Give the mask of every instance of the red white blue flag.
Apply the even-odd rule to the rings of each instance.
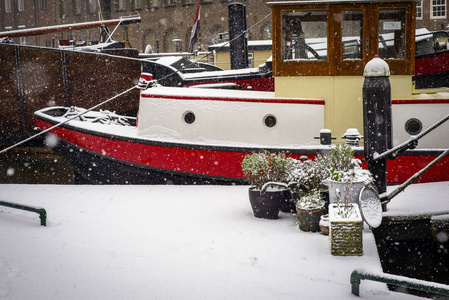
[[[192,53],[194,49],[193,50],[194,45],[198,40],[199,33],[200,29],[200,1],[202,0],[198,0],[198,4],[196,12],[195,17],[194,23],[192,28],[190,41],[189,46],[189,52]]]

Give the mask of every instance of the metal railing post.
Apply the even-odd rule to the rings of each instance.
[[[396,275],[380,273],[381,274],[375,274],[371,272],[367,272],[362,269],[355,269],[351,274],[350,282],[352,287],[352,294],[359,296],[360,290],[360,284],[362,279],[376,281],[392,285],[431,293],[441,295],[449,296],[449,286],[442,284],[411,278]]]
[[[0,205],[16,209],[25,210],[25,211],[34,212],[39,214],[40,222],[41,226],[46,226],[47,214],[46,210],[45,209],[41,207],[37,207],[29,206],[21,204],[13,203],[0,200]]]

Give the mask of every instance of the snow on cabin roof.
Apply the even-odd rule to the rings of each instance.
[[[396,2],[400,3],[409,2],[419,2],[419,0],[332,0],[324,1],[306,0],[304,1],[285,1],[267,2],[266,5],[268,6],[272,6],[295,5],[311,5],[334,4],[340,4],[347,3],[351,4],[370,3],[387,3]]]

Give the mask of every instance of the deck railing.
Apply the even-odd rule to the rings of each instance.
[[[45,209],[41,207],[36,207],[20,204],[8,202],[0,200],[0,205],[12,208],[17,209],[38,213],[40,218],[41,224],[42,226],[46,226],[47,213]]]
[[[350,281],[351,281],[352,294],[360,297],[360,285],[362,279],[376,281],[400,287],[403,287],[420,291],[427,292],[440,295],[449,296],[449,286],[442,284],[416,279],[400,276],[382,273],[377,273],[369,272],[363,269],[357,269],[352,272]]]

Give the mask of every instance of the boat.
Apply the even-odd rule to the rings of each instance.
[[[169,87],[156,84],[149,73],[141,74],[139,112],[137,118],[122,116],[109,111],[95,112],[72,107],[49,107],[35,112],[36,125],[41,130],[48,130],[52,135],[50,144],[58,154],[72,164],[80,181],[97,184],[210,184],[242,184],[246,182],[241,169],[241,162],[244,156],[258,151],[283,152],[297,159],[314,157],[327,151],[331,145],[319,143],[321,134],[330,132],[337,137],[334,143],[343,143],[347,129],[352,128],[362,133],[351,135],[361,139],[363,132],[363,72],[366,64],[374,59],[381,59],[388,64],[390,73],[392,122],[391,143],[393,147],[413,138],[446,116],[449,111],[449,89],[427,90],[416,89],[412,82],[415,62],[414,2],[392,0],[383,2],[365,0],[345,1],[325,2],[319,1],[287,1],[269,2],[273,12],[273,59],[274,91],[241,91],[237,90]],[[449,148],[449,124],[444,123],[432,132],[402,151],[396,159],[387,160],[387,181],[391,184],[404,182]],[[447,156],[420,177],[420,182],[449,181],[449,158]],[[304,41],[326,39],[326,56],[318,53]],[[379,36],[391,34],[393,38],[382,50],[379,45]],[[361,44],[350,47],[344,42],[359,33]],[[354,145],[357,157],[363,158],[364,148]]]

